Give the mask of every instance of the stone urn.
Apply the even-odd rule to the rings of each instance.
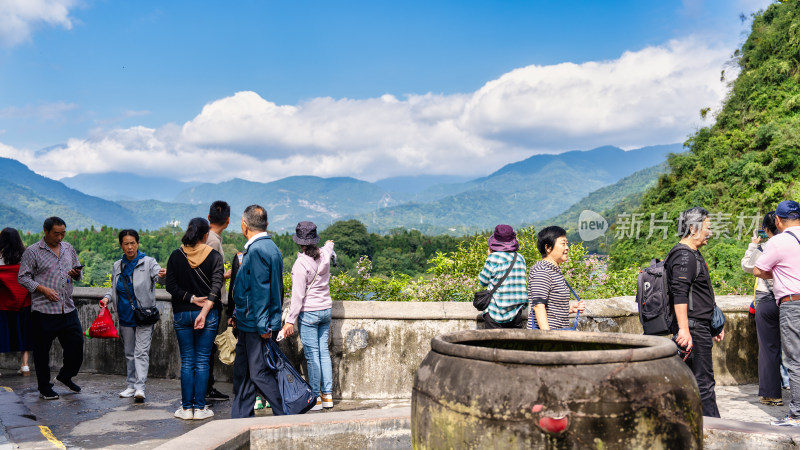
[[[699,391],[692,373],[677,355],[674,343],[667,338],[629,334],[526,330],[469,330],[438,336],[431,341],[431,349],[416,372],[412,394],[411,434],[414,449],[506,448],[686,449],[702,448],[703,428]]]

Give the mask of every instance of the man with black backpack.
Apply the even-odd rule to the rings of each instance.
[[[788,200],[780,203],[776,209],[776,227],[781,233],[770,239],[765,246],[763,255],[757,260],[752,273],[759,278],[773,280],[774,295],[779,306],[780,318],[780,331],[783,357],[789,373],[790,387],[792,397],[788,414],[782,419],[771,422],[775,426],[800,426],[800,300],[800,273],[800,205],[795,201]]]
[[[709,213],[703,207],[694,207],[682,212],[679,218],[678,231],[681,241],[672,248],[664,264],[669,291],[674,310],[674,317],[677,325],[676,344],[684,350],[686,357],[685,361],[694,374],[698,385],[704,416],[720,417],[716,402],[712,352],[713,341],[720,342],[724,337],[724,329],[717,334],[713,333],[711,324],[715,305],[715,296],[707,264],[699,251],[711,235]]]

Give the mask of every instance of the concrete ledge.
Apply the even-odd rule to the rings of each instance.
[[[704,449],[775,449],[780,448],[791,449],[800,448],[800,428],[794,427],[780,427],[771,425],[730,420],[708,417],[704,417]]]
[[[430,349],[430,341],[435,336],[457,331],[483,328],[482,316],[467,302],[414,302],[334,301],[330,334],[330,350],[333,367],[333,397],[344,399],[379,399],[408,398],[416,369]],[[717,385],[738,385],[757,382],[757,343],[755,325],[748,318],[747,310],[751,297],[719,296],[717,300],[728,318],[725,340],[713,347],[714,368]],[[580,318],[579,330],[586,331],[642,334],[634,297],[586,300],[587,310]],[[180,371],[180,357],[172,321],[172,305],[166,290],[157,290],[158,307],[163,319],[155,325],[151,346],[149,376],[156,378],[178,378]],[[125,361],[120,340],[92,339],[85,341],[82,372],[124,375]],[[100,288],[75,288],[74,296],[83,328],[87,328],[99,312],[98,301],[108,290]],[[281,342],[281,347],[303,375],[307,374],[301,342],[295,337]],[[0,369],[17,370],[19,363],[19,354],[1,354]],[[215,363],[214,376],[218,381],[231,381],[232,367]],[[62,357],[60,345],[55,343],[50,358],[53,370],[60,368]]]
[[[158,447],[158,449],[183,450],[194,448],[215,449],[266,448],[281,445],[286,448],[410,448],[410,407],[388,409],[335,412],[320,414],[240,419],[216,420],[189,432]]]

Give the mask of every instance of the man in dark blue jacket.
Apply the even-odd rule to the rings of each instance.
[[[236,327],[238,331],[238,340],[234,365],[234,391],[235,395],[231,414],[233,419],[254,416],[253,406],[256,400],[257,389],[261,391],[271,405],[281,405],[281,398],[275,373],[266,367],[264,355],[264,339],[272,339],[281,328],[282,286],[283,257],[275,244],[266,232],[267,224],[267,211],[259,205],[250,205],[244,211],[241,226],[244,236],[248,238],[244,255],[235,280],[234,293]],[[281,408],[273,408],[273,414],[281,415]]]

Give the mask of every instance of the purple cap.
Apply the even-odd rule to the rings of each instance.
[[[513,252],[519,250],[519,244],[516,238],[516,234],[511,226],[505,224],[501,224],[496,226],[492,235],[488,239],[488,245],[490,249],[494,251]]]
[[[314,223],[307,221],[297,223],[296,232],[292,237],[295,242],[300,245],[313,245],[318,243],[320,239],[317,233],[317,228]]]

